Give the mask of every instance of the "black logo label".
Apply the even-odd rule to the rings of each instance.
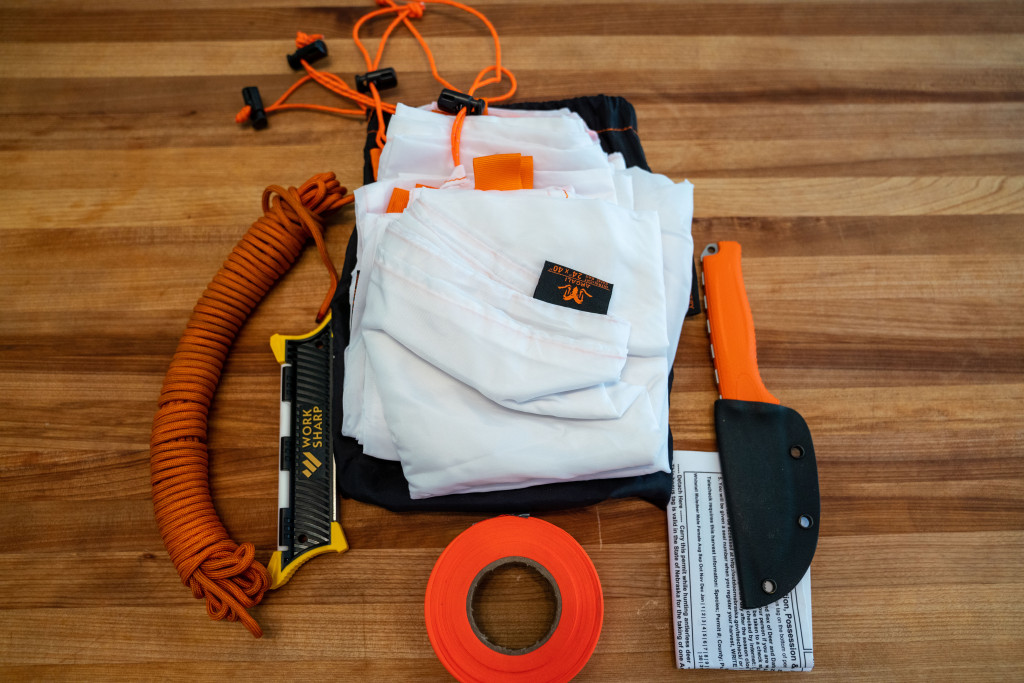
[[[606,315],[614,285],[573,269],[546,261],[534,294],[535,299],[577,310]]]

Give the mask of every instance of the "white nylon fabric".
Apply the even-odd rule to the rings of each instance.
[[[692,254],[692,185],[625,166],[620,155],[607,155],[580,117],[566,110],[533,112],[491,109],[491,116],[466,118],[459,151],[466,164],[453,168],[449,141],[453,117],[400,105],[390,123],[375,182],[355,191],[359,251],[351,291],[351,339],[346,351],[342,433],[357,439],[368,456],[400,461],[413,498],[519,488],[545,483],[669,472],[667,383],[689,297]],[[546,262],[562,265],[613,285],[606,315],[577,310],[533,298]],[[475,191],[472,158],[503,153],[533,155],[534,190]],[[394,188],[411,191],[404,213],[385,214]]]

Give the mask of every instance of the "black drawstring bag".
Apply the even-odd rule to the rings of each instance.
[[[447,495],[421,499],[411,499],[400,462],[384,460],[365,455],[357,441],[340,433],[342,402],[341,392],[344,384],[344,357],[342,352],[350,340],[350,304],[348,297],[356,261],[358,232],[354,230],[349,242],[336,295],[332,303],[332,322],[336,353],[333,382],[333,435],[338,488],[343,496],[397,511],[450,511],[492,513],[531,513],[586,506],[608,499],[637,497],[663,508],[667,505],[671,491],[671,475],[661,472],[633,477],[553,483],[512,490]],[[579,114],[591,130],[598,131],[602,147],[606,153],[621,152],[627,165],[649,170],[636,129],[637,122],[633,106],[623,98],[600,95],[547,102],[503,104],[503,108],[545,110],[567,108]],[[376,147],[377,118],[370,117],[364,153],[364,184],[374,182],[370,151]],[[672,436],[669,432],[668,442],[670,457],[672,452]],[[671,392],[673,376],[671,371],[667,382]],[[385,113],[385,125],[391,116]]]

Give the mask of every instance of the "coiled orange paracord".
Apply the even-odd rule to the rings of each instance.
[[[190,587],[195,598],[205,598],[209,616],[216,620],[240,621],[258,638],[263,632],[247,610],[259,603],[270,584],[266,568],[255,559],[254,545],[232,541],[213,507],[208,479],[207,422],[209,408],[229,350],[242,325],[279,277],[290,268],[311,236],[315,240],[333,281],[317,318],[325,316],[338,280],[327,253],[322,233],[324,217],[353,200],[330,172],[315,176],[299,188],[267,187],[262,200],[263,214],[238,243],[196,304],[164,380],[151,438],[151,482],[155,514],[165,546],[183,582]]]

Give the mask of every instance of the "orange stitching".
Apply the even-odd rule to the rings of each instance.
[[[638,136],[638,132],[631,126],[621,128],[608,128],[594,131],[592,131],[596,133],[611,132],[620,132],[631,131]]]

